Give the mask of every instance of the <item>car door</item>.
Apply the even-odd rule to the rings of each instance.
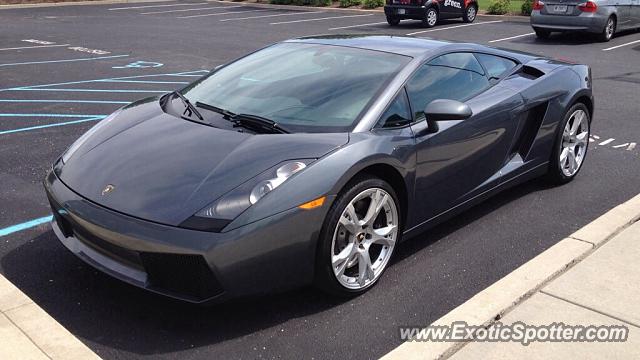
[[[439,0],[439,5],[440,17],[444,19],[445,18],[460,17],[463,11],[463,0]]]
[[[631,11],[632,0],[609,0],[608,3],[614,5],[616,10],[616,14],[617,20],[616,26],[617,30],[622,30],[627,29],[633,26]],[[603,1],[595,2],[600,6],[605,4],[608,2]]]
[[[416,157],[416,176],[415,185],[416,217],[419,222],[424,222],[473,197],[491,187],[497,185],[500,179],[500,170],[506,162],[517,124],[510,111],[523,104],[521,96],[512,90],[498,85],[492,87],[489,78],[473,53],[460,52],[446,54],[432,60],[422,66],[407,83],[406,88],[412,110],[416,121],[412,126],[415,135]],[[467,102],[474,114],[467,120],[437,121],[437,129],[428,126],[423,109],[434,99],[449,99]]]
[[[635,27],[640,28],[640,0],[631,0],[632,2],[630,10],[633,22]]]

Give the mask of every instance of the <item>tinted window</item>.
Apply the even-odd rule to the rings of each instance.
[[[513,69],[517,64],[517,63],[511,60],[502,57],[484,54],[476,54],[477,57],[486,70],[489,78],[494,78],[499,79],[509,71]]]
[[[463,101],[477,95],[489,86],[489,81],[485,76],[473,71],[442,65],[440,60],[436,60],[422,66],[413,76],[406,85],[409,100],[415,114],[414,118],[416,122],[424,119],[424,110],[427,104],[436,99],[447,99]]]
[[[411,113],[406,95],[404,90],[402,90],[381,117],[377,127],[394,127],[401,126],[406,124],[411,123]]]
[[[219,69],[203,79],[187,87],[183,94],[193,103],[201,102],[236,113],[246,113],[268,118],[295,132],[337,132],[350,130],[361,114],[384,86],[411,58],[404,56],[376,51],[338,46],[296,43],[281,43],[256,52]]]
[[[470,53],[451,53],[435,58],[428,63],[431,65],[445,66],[458,69],[462,69],[466,70],[473,71],[479,74],[484,74],[483,70],[477,59]]]

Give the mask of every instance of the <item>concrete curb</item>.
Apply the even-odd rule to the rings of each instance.
[[[0,275],[0,359],[62,359],[66,360],[95,359],[100,359],[99,357],[16,287],[7,280],[4,276]]]
[[[614,208],[568,237],[564,239],[476,295],[436,321],[431,325],[449,325],[456,321],[464,321],[471,325],[480,325],[487,328],[547,284],[593,252],[623,230],[640,219],[640,194],[628,201]],[[462,348],[468,342],[406,342],[381,358],[386,360],[429,359],[440,359],[449,357]]]

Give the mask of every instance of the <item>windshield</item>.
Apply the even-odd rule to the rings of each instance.
[[[235,114],[250,114],[269,119],[291,131],[300,132],[341,132],[350,130],[376,95],[411,58],[404,56],[376,51],[335,46],[299,43],[281,43],[259,51],[221,68],[186,88],[182,93],[193,103],[199,102],[219,108]]]

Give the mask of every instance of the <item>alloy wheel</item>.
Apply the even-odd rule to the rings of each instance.
[[[577,109],[570,117],[565,126],[563,133],[562,142],[559,161],[563,174],[568,177],[575,175],[580,168],[586,153],[589,139],[589,125],[586,114],[584,110]]]
[[[615,30],[615,22],[613,18],[609,18],[609,19],[607,22],[605,29],[606,38],[608,39],[612,38],[613,34]]]
[[[436,24],[437,20],[437,13],[434,9],[430,9],[427,14],[427,22],[429,26],[433,26]]]
[[[469,6],[469,7],[467,10],[467,18],[469,22],[471,22],[475,19],[476,15],[476,10],[475,6]]]
[[[387,265],[394,249],[398,235],[399,220],[397,207],[393,197],[383,189],[377,188],[371,188],[361,192],[350,201],[342,213],[334,231],[331,248],[331,262],[333,271],[336,278],[343,287],[353,290],[361,290],[373,284],[379,277]]]

